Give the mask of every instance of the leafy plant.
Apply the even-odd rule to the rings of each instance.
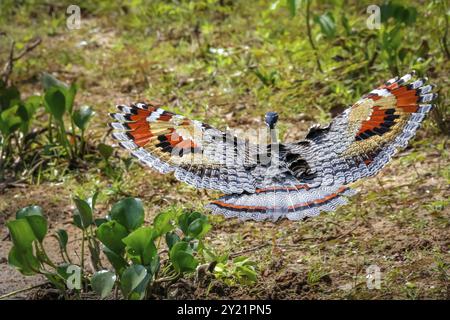
[[[150,227],[143,225],[144,219],[144,212],[140,200],[132,198],[125,198],[114,205],[108,216],[108,221],[99,226],[96,233],[98,238],[104,246],[103,250],[114,270],[110,277],[116,276],[116,283],[126,299],[142,299],[150,294],[154,285],[164,282],[171,282],[175,281],[184,274],[195,271],[198,264],[196,254],[203,249],[202,239],[210,228],[207,217],[197,212],[181,212],[171,209],[158,214]],[[165,251],[161,249],[162,239],[166,242],[168,249],[168,260],[161,265],[161,254]],[[95,289],[98,294],[104,295],[105,287]],[[100,273],[105,277],[105,269]],[[105,281],[105,286],[111,283]],[[97,272],[94,277],[98,277]]]
[[[53,126],[53,122],[55,122],[57,130],[56,140],[64,149],[68,158],[73,160],[79,157],[83,158],[86,144],[85,137],[85,133],[89,123],[94,113],[93,109],[88,106],[82,106],[76,110],[74,106],[75,97],[78,89],[74,83],[68,86],[57,79],[46,73],[42,75],[42,83],[45,89],[44,100],[45,106],[49,116],[48,135],[50,143],[54,143]],[[69,125],[65,120],[65,114],[69,119]],[[67,130],[70,123],[70,131]]]
[[[24,161],[24,152],[29,146],[30,129],[37,109],[40,103],[40,98],[36,96],[31,96],[24,100],[22,100],[18,89],[13,86],[7,87],[4,83],[0,81],[0,182],[4,177],[6,168],[11,166],[15,163],[17,157],[20,161]]]
[[[8,222],[7,226],[11,234],[13,246],[9,254],[9,263],[25,275],[43,274],[57,288],[66,294],[69,280],[74,269],[80,272],[80,286],[73,288],[79,293],[92,288],[102,299],[110,294],[114,287],[119,288],[125,299],[143,299],[151,293],[154,286],[175,281],[184,275],[195,271],[199,263],[197,256],[204,248],[202,240],[211,227],[206,217],[198,212],[185,212],[174,209],[169,209],[157,215],[150,226],[144,225],[144,210],[141,200],[134,198],[126,198],[115,203],[105,218],[95,218],[94,213],[98,192],[87,199],[74,197],[75,208],[73,216],[73,223],[81,232],[80,260],[77,264],[73,262],[67,250],[69,236],[65,230],[60,229],[54,235],[58,240],[62,262],[57,263],[49,258],[44,247],[43,242],[47,234],[48,224],[40,207],[32,206],[19,210],[16,215],[16,219]],[[91,263],[95,273],[91,276],[85,267],[86,249],[89,249]],[[111,266],[111,270],[104,269],[101,260],[102,251]],[[162,247],[164,240],[168,249]]]
[[[88,106],[82,106],[74,109],[74,101],[77,90],[76,84],[68,86],[48,74],[43,74],[42,83],[45,91],[43,96],[31,96],[23,100],[19,91],[14,85],[8,87],[0,80],[0,180],[5,179],[7,169],[14,169],[9,171],[16,177],[18,173],[25,172],[31,173],[52,157],[60,158],[61,156],[65,157],[71,162],[84,157],[87,152],[86,143],[86,131],[94,113],[93,109]],[[34,121],[39,110],[44,110],[48,115],[48,124],[42,127],[37,125]],[[45,132],[48,140],[41,138]]]
[[[42,274],[57,288],[61,290],[65,288],[64,276],[65,264],[57,265],[49,258],[43,245],[43,240],[47,234],[48,224],[46,219],[43,214],[43,210],[37,206],[30,206],[19,210],[16,214],[16,219],[8,222],[7,226],[11,235],[13,246],[10,251],[8,257],[9,264],[17,268],[23,274],[29,276],[29,275]]]
[[[257,280],[257,271],[255,262],[244,256],[235,257],[233,260],[229,260],[229,254],[217,254],[211,249],[205,249],[204,252],[205,259],[215,264],[213,271],[214,276],[228,285],[234,285],[237,283],[247,285],[254,284]]]

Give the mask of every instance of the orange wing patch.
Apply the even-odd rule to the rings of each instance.
[[[159,108],[159,104],[141,104],[139,103],[130,107],[124,106],[117,107],[124,113],[114,113],[110,115],[121,123],[112,123],[111,126],[116,129],[125,131],[114,134],[116,138],[121,141],[126,137],[140,147],[155,151],[167,160],[172,154],[181,156],[191,153],[199,153],[201,149],[198,144],[194,141],[196,132],[202,130],[195,127],[195,123],[190,120]]]
[[[399,79],[392,79],[384,85],[373,91],[352,106],[349,115],[349,134],[354,134],[355,140],[344,153],[344,156],[358,156],[363,153],[367,155],[373,154],[377,150],[384,144],[394,141],[405,129],[411,119],[422,119],[423,115],[418,115],[422,102],[428,102],[434,100],[437,94],[430,93],[433,87],[432,85],[425,85],[426,79],[419,79],[411,83],[407,83],[411,78],[411,74]]]

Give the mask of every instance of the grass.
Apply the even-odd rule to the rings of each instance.
[[[13,80],[25,97],[42,91],[38,80],[42,72],[49,72],[68,83],[75,82],[80,86],[75,104],[92,106],[96,113],[85,136],[89,143],[112,142],[106,135],[108,116],[115,104],[153,98],[163,102],[172,110],[221,128],[256,129],[261,126],[264,112],[279,111],[282,137],[291,141],[302,137],[308,127],[316,122],[327,123],[333,113],[354,102],[362,95],[393,75],[391,62],[383,56],[383,49],[377,40],[383,30],[367,30],[365,8],[372,3],[351,1],[345,8],[341,1],[310,2],[313,16],[331,12],[336,19],[337,37],[330,39],[324,36],[319,26],[311,20],[313,37],[324,73],[318,70],[305,28],[304,6],[299,8],[294,18],[283,1],[254,1],[251,6],[245,1],[200,1],[190,2],[136,1],[132,3],[100,1],[96,4],[82,4],[82,29],[69,31],[65,26],[67,0],[53,6],[44,1],[26,1],[20,6],[11,1],[2,2],[0,13],[1,30],[16,40],[18,48],[35,36],[42,36],[43,44],[14,65]],[[402,75],[414,68],[437,85],[440,94],[439,111],[427,120],[414,142],[379,175],[358,184],[361,192],[346,206],[333,213],[299,223],[284,221],[276,225],[277,247],[267,246],[254,250],[261,243],[271,243],[273,224],[234,221],[212,216],[213,229],[207,241],[221,250],[235,252],[245,248],[261,273],[256,286],[233,286],[229,296],[265,298],[367,298],[448,299],[449,245],[449,154],[447,150],[449,102],[449,60],[442,45],[445,21],[440,1],[415,6],[418,12],[416,23],[402,27],[402,43],[398,51],[404,50],[406,58],[398,60],[395,66]],[[163,176],[143,168],[133,161],[127,165],[127,155],[116,151],[110,163],[123,177],[108,175],[103,161],[97,160],[83,168],[72,170],[57,165],[51,166],[19,187],[0,190],[0,227],[2,238],[7,230],[3,223],[19,208],[31,204],[40,204],[56,225],[69,218],[70,194],[87,195],[97,188],[103,191],[98,205],[104,209],[124,195],[140,197],[149,209],[147,220],[169,205],[201,209],[216,193],[196,190],[168,176]],[[382,269],[381,290],[367,290],[365,269],[373,263]],[[7,38],[0,37],[0,62],[6,59]],[[221,297],[213,287],[205,297]],[[344,13],[351,30],[343,28]],[[390,20],[383,27],[391,27],[397,22]],[[372,65],[368,62],[378,53]],[[0,293],[8,289],[0,286]],[[1,271],[8,267],[0,264]]]

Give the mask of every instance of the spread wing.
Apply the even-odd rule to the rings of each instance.
[[[264,145],[252,144],[247,140],[238,138],[227,132],[220,131],[206,124],[165,110],[155,103],[137,103],[130,106],[121,105],[117,106],[120,112],[110,114],[116,121],[109,124],[114,130],[112,136],[119,141],[119,145],[128,150],[144,164],[156,169],[162,173],[174,172],[176,178],[198,188],[207,188],[221,191],[227,194],[231,193],[254,192],[256,187],[260,184],[260,175],[257,170],[261,168],[261,162],[258,155],[268,147]]]
[[[407,143],[415,134],[426,114],[434,107],[430,102],[436,98],[437,94],[432,92],[433,86],[426,83],[426,79],[418,79],[412,82],[412,75],[408,74],[400,78],[392,79],[363,97],[340,115],[326,128],[312,127],[305,140],[292,144],[286,144],[285,162],[295,176],[311,186],[345,185],[364,177],[371,176],[380,171],[389,161],[399,148],[406,147]]]

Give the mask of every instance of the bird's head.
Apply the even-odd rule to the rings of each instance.
[[[266,124],[270,129],[274,129],[275,125],[278,120],[278,114],[275,112],[267,112],[265,116],[265,122]]]

